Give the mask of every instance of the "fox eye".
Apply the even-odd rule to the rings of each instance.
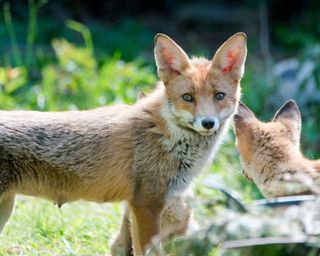
[[[216,96],[214,96],[216,100],[217,99],[219,101],[223,99],[225,97],[225,93],[221,92],[218,93],[214,95]]]
[[[193,102],[194,101],[194,97],[192,95],[188,94],[184,94],[182,97],[184,101],[189,102]]]

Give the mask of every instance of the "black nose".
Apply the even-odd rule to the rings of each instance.
[[[208,129],[212,129],[213,128],[215,123],[214,120],[206,118],[207,119],[203,119],[201,123],[204,128],[210,130]]]

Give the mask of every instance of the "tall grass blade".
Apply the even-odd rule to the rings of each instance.
[[[10,4],[11,3],[7,2],[5,4],[4,2],[3,11],[4,19],[7,31],[8,31],[9,36],[12,49],[14,61],[15,61],[15,65],[19,66],[23,66],[23,63],[20,51],[17,43],[16,36],[11,14],[10,8]]]
[[[91,51],[93,54],[94,50],[94,49],[92,37],[90,31],[86,26],[81,23],[77,22],[73,20],[69,20],[66,22],[66,26],[71,29],[77,32],[81,33],[81,34],[83,37],[85,45],[85,47]]]
[[[33,50],[35,40],[37,33],[37,17],[39,9],[47,2],[46,0],[38,1],[37,0],[37,4],[34,0],[29,0],[28,3],[29,16],[27,34],[27,39],[26,56],[25,65],[30,66],[32,62]]]

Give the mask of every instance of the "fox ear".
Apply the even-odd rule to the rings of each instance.
[[[299,145],[301,129],[301,117],[299,109],[297,105],[294,100],[289,100],[277,111],[272,121],[275,122],[279,122],[283,123],[286,127],[288,127],[291,133],[296,144]]]
[[[163,34],[157,34],[155,37],[155,50],[154,48],[156,62],[159,78],[166,84],[169,80],[182,73],[189,65],[189,59],[187,55],[172,39],[167,36]]]
[[[233,77],[237,81],[241,79],[243,75],[244,71],[244,66],[246,58],[247,50],[247,36],[243,33],[237,33],[229,38],[217,51],[213,59],[213,67],[217,68],[220,72],[226,75]]]
[[[294,125],[300,129],[301,125],[301,117],[299,109],[297,105],[294,100],[289,100],[277,111],[272,121],[277,122],[275,121],[288,123]]]
[[[289,100],[277,111],[273,119],[273,121],[275,121],[288,120],[299,124],[300,126],[301,122],[301,117],[300,112],[297,105],[294,100]]]
[[[245,103],[239,102],[238,111],[234,116],[234,120],[236,125],[239,124],[240,126],[240,124],[245,122],[245,120],[253,118],[255,118],[255,117],[254,113],[244,104]]]

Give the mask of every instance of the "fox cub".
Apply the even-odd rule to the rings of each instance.
[[[290,100],[283,105],[277,112],[271,122],[264,123],[258,120],[250,109],[242,103],[239,104],[238,112],[234,117],[235,124],[236,144],[240,154],[240,158],[245,176],[254,182],[266,197],[273,197],[302,194],[319,193],[320,175],[320,160],[311,160],[304,157],[300,150],[301,117],[298,107],[294,101]]]
[[[118,105],[83,111],[52,112],[20,111],[0,111],[0,229],[2,229],[9,218],[13,208],[15,195],[21,194],[46,198],[54,201],[59,205],[81,199],[102,203],[106,202],[123,201],[127,203],[130,219],[130,226],[134,255],[144,255],[152,239],[160,233],[160,217],[167,201],[184,191],[192,180],[215,153],[225,134],[238,105],[240,94],[240,81],[243,75],[246,55],[246,36],[241,32],[231,37],[218,49],[212,61],[201,58],[191,58],[168,36],[159,33],[155,38],[155,57],[160,80],[155,90],[132,106]]]

